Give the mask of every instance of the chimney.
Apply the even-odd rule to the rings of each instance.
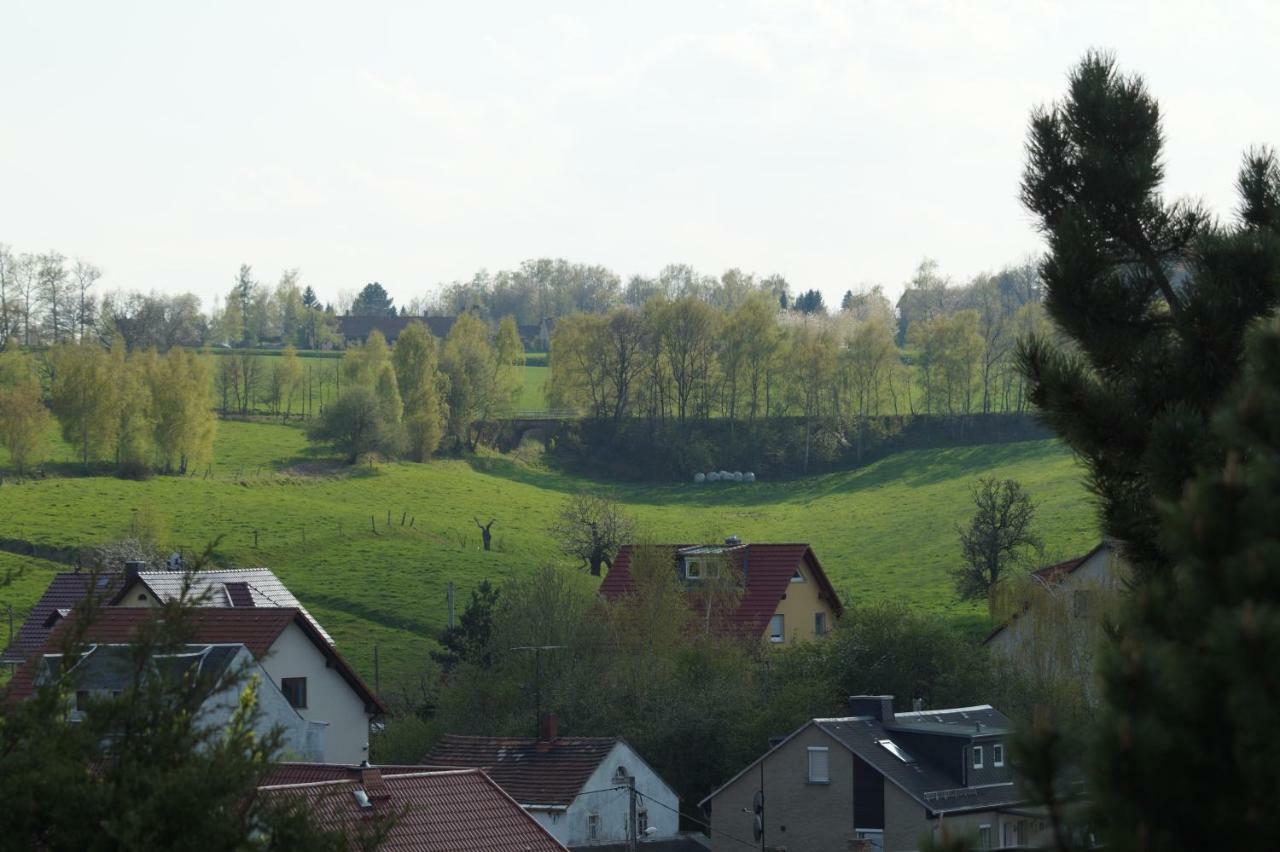
[[[547,713],[542,715],[539,721],[538,742],[551,743],[557,738],[557,716],[553,713]]]
[[[389,798],[390,795],[387,790],[379,769],[371,766],[361,766],[360,771],[360,786],[369,799],[380,799]]]
[[[740,538],[736,535],[729,535],[725,540],[725,544],[728,546],[737,546],[742,543]]]
[[[882,722],[891,723],[895,720],[892,695],[856,695],[848,697],[848,709],[851,716],[870,716]]]
[[[121,589],[126,589],[134,582],[138,579],[139,573],[145,570],[147,566],[146,561],[126,561],[124,564],[124,574]]]

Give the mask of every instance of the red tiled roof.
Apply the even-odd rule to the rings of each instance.
[[[424,763],[439,766],[482,769],[508,794],[524,805],[568,805],[578,796],[590,776],[620,740],[616,738],[561,737],[549,742],[541,742],[532,738],[504,738],[445,734],[423,759]]]
[[[96,576],[90,572],[61,572],[55,574],[39,601],[33,606],[10,645],[0,657],[0,662],[21,663],[43,646],[52,628],[49,616],[60,610],[70,610],[86,596]],[[107,595],[114,591],[121,575],[117,573],[96,574],[100,594]]]
[[[290,624],[296,624],[365,703],[367,712],[387,713],[386,707],[350,666],[325,639],[310,621],[296,608],[200,608],[191,610],[188,616],[192,632],[187,642],[206,644],[244,644],[255,657],[262,658]],[[83,636],[86,643],[107,644],[128,644],[141,624],[158,616],[159,611],[151,608],[110,607],[99,610]],[[14,699],[26,698],[33,688],[34,666],[29,659],[15,674],[9,686],[9,698]],[[43,647],[44,654],[60,652],[61,636],[70,620],[65,618],[48,636]]]
[[[811,547],[804,543],[763,543],[726,546],[724,552],[745,579],[746,589],[729,619],[734,630],[749,638],[762,635],[790,586],[790,579],[803,561],[820,587],[820,596],[829,602],[838,617],[843,613],[843,606]],[[633,589],[630,573],[631,545],[623,545],[598,591],[609,601],[617,600]],[[671,548],[674,553],[690,545],[658,545],[664,548]]]
[[[396,852],[564,852],[565,848],[482,771],[468,770],[384,776],[368,784],[358,778],[310,784],[261,787],[261,794],[274,797],[303,797],[315,821],[328,828],[358,831],[370,814],[399,814],[380,849]],[[357,788],[370,792],[371,808],[362,808],[353,794]]]

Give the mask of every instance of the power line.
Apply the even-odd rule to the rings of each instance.
[[[709,823],[695,818],[672,807],[637,790],[637,795],[674,813],[696,824],[705,828],[710,832],[717,834],[754,849],[758,847],[755,841],[747,841],[729,833],[712,827]]]

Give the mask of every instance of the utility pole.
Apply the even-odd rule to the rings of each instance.
[[[629,810],[628,832],[630,852],[637,852],[638,839],[637,808],[635,781],[634,774],[628,774]]]
[[[380,694],[380,669],[379,648],[377,644],[375,644],[373,649],[375,682],[375,694]]]

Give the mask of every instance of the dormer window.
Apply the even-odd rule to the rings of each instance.
[[[802,583],[806,582],[805,578],[799,568],[796,568],[793,574],[790,579],[790,583]]]
[[[997,743],[992,746],[993,767],[1004,767],[1004,762],[1003,746],[1001,743]]]
[[[697,558],[685,558],[685,579],[693,581],[708,579],[713,579],[719,577],[719,565],[717,561]]]
[[[616,769],[614,776],[614,780],[617,782],[623,782],[628,778],[628,774],[626,768],[620,764]]]
[[[973,769],[980,769],[984,768],[984,761],[983,746],[973,746],[972,751],[972,765]]]

